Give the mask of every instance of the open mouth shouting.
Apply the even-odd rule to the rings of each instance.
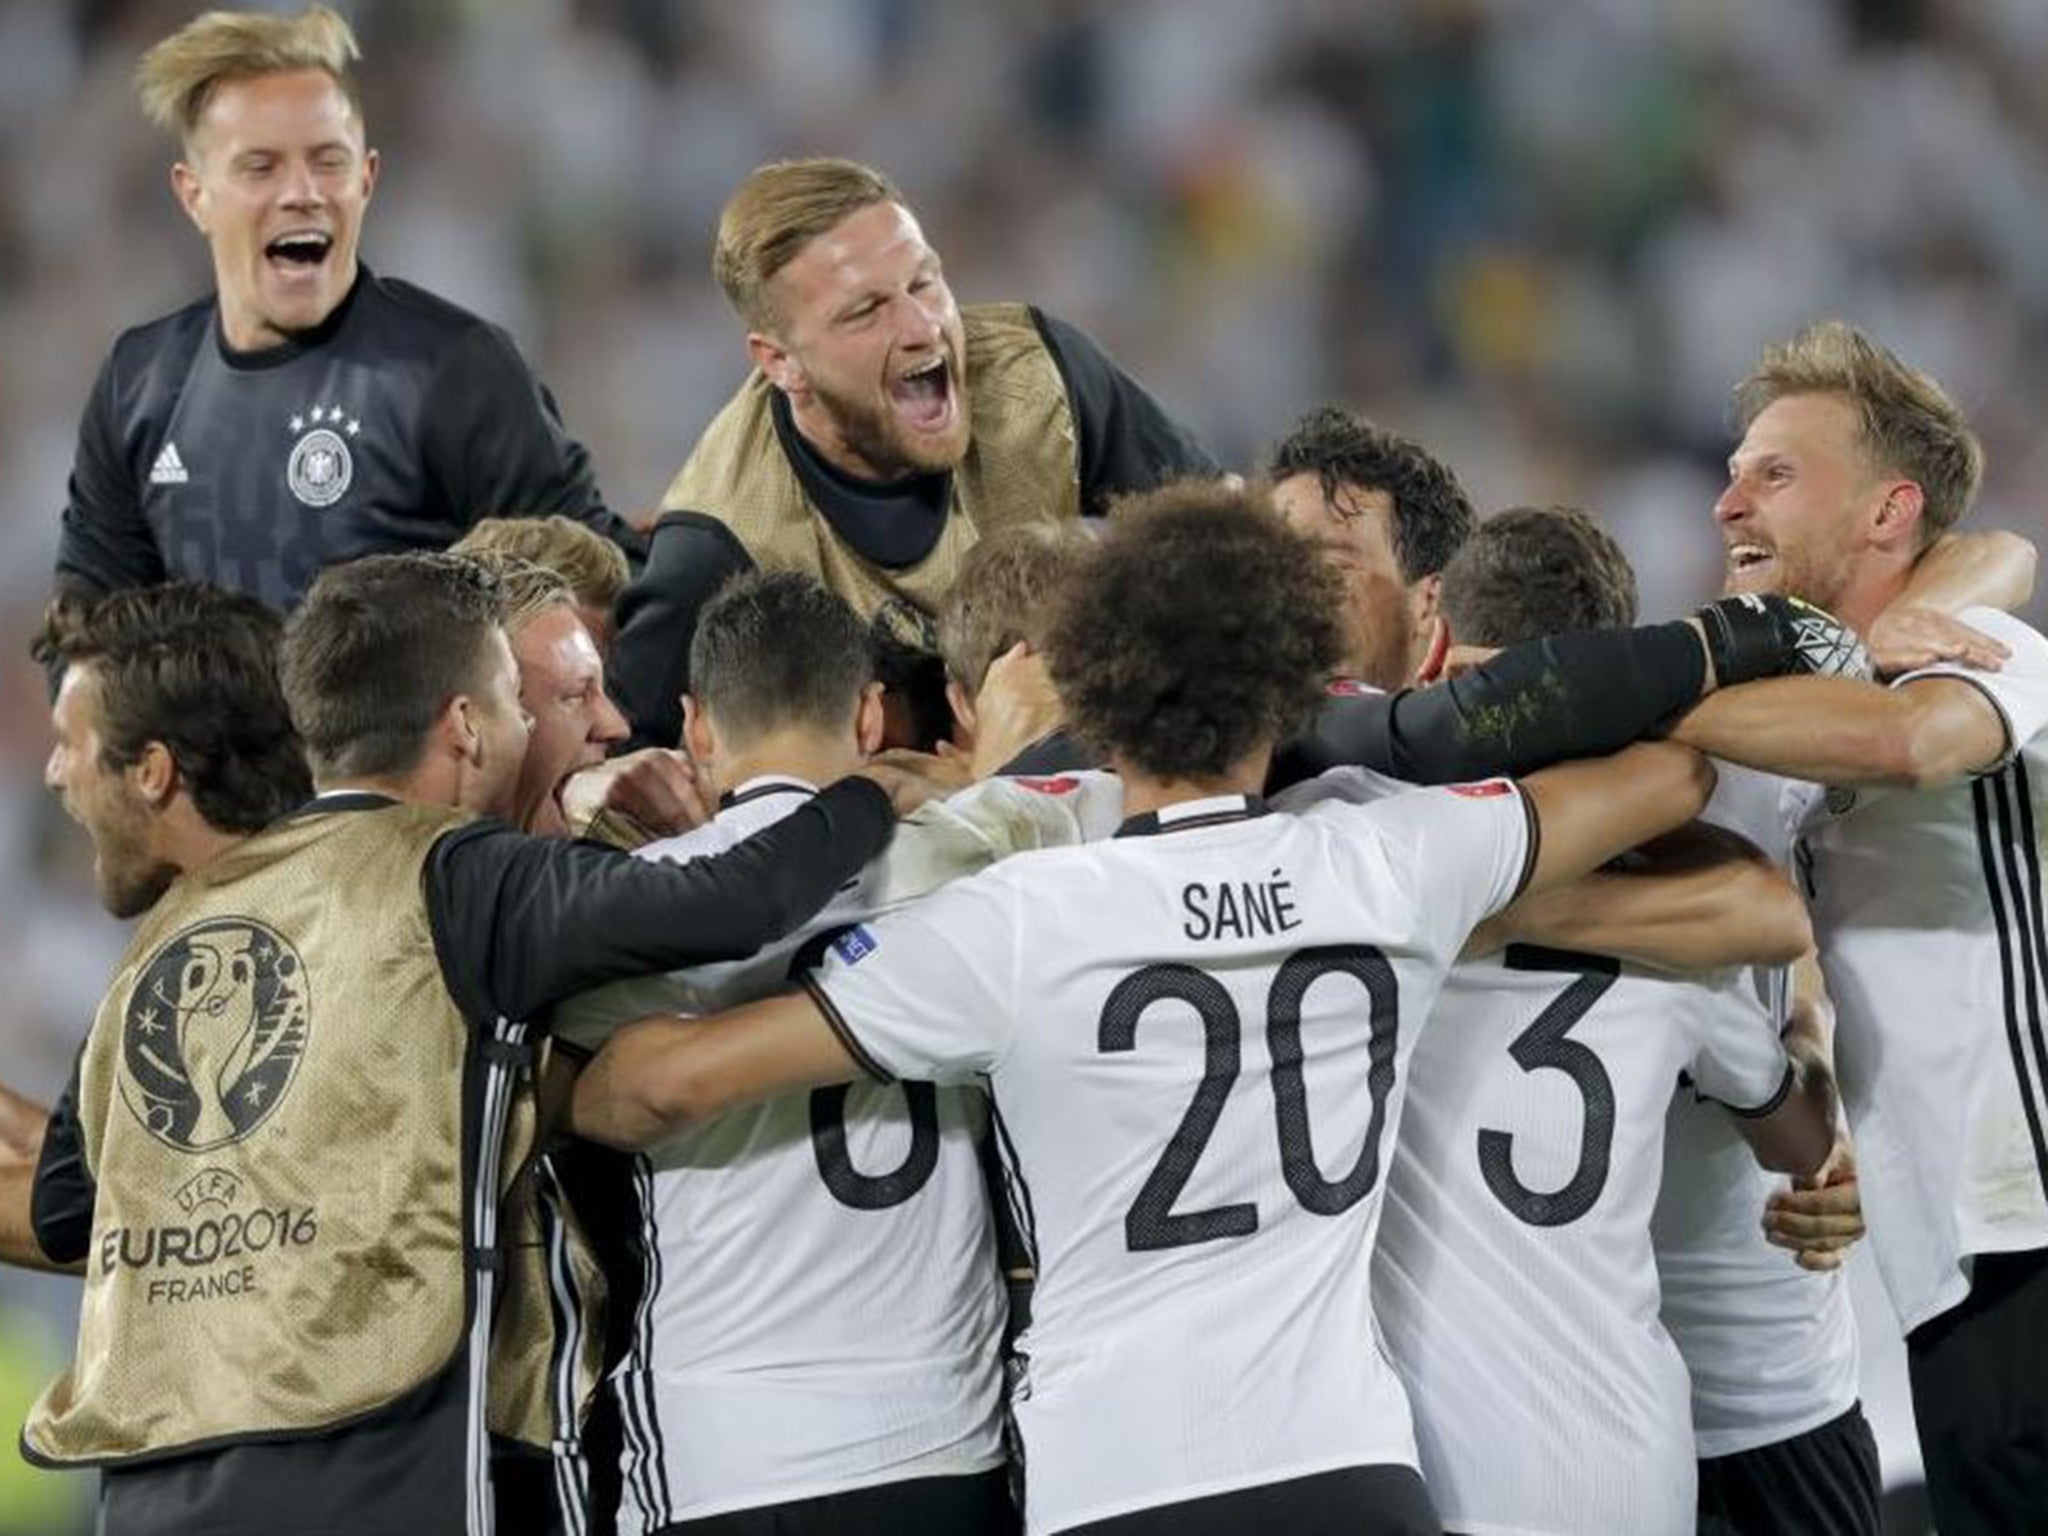
[[[891,380],[888,390],[890,401],[902,423],[912,431],[923,434],[941,435],[950,431],[957,417],[958,403],[952,365],[942,355],[919,364]]]
[[[288,281],[301,281],[319,275],[333,250],[333,236],[326,231],[307,229],[289,231],[270,240],[264,247],[265,264],[270,271]]]

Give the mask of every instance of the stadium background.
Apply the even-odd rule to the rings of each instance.
[[[1991,467],[1977,519],[2039,536],[2048,496],[2048,439],[2032,429],[2048,389],[2048,9],[2034,0],[576,0],[341,0],[362,35],[369,128],[385,162],[362,248],[369,265],[430,287],[509,326],[592,451],[613,506],[645,514],[744,364],[735,325],[707,275],[709,237],[721,199],[753,163],[782,154],[844,153],[887,166],[913,201],[962,299],[1027,298],[1086,327],[1237,466],[1308,406],[1340,399],[1430,443],[1460,471],[1483,513],[1518,502],[1572,501],[1602,513],[1637,562],[1646,617],[1664,617],[1717,587],[1719,552],[1709,513],[1728,446],[1727,391],[1767,338],[1830,313],[1864,326],[1948,383],[1986,436]],[[22,652],[45,594],[78,412],[113,335],[205,292],[210,270],[164,183],[169,150],[140,120],[127,79],[141,50],[200,8],[152,0],[5,0],[0,5],[0,645],[0,1078],[43,1097],[56,1093],[120,941],[93,901],[85,842],[38,786],[48,736],[42,683]],[[10,1438],[29,1395],[68,1349],[72,1285],[0,1273],[0,1411]],[[1894,1477],[1913,1468],[1898,1343],[1864,1260],[1858,1277],[1872,1412]],[[0,1532],[62,1533],[78,1508],[76,1480],[36,1479],[0,1451]]]

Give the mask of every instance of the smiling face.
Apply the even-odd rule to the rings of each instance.
[[[272,346],[322,323],[344,298],[355,280],[360,225],[374,186],[378,157],[366,148],[361,120],[339,83],[317,68],[225,82],[217,88],[187,140],[186,158],[173,167],[172,180],[180,202],[211,246],[224,333],[230,346],[242,351]]]
[[[798,430],[836,467],[864,479],[885,481],[953,468],[967,449],[969,434],[964,325],[939,263],[909,209],[887,200],[861,207],[809,243],[769,281],[765,294],[774,314],[774,330],[751,332],[748,343],[759,368],[787,396]]]
[[[93,843],[95,880],[102,904],[116,917],[127,918],[150,909],[176,876],[177,867],[155,851],[150,810],[128,780],[127,772],[106,763],[99,727],[99,679],[91,664],[74,664],[67,668],[52,713],[54,744],[45,768],[44,785],[59,795],[64,812],[86,829]]]
[[[565,837],[572,835],[560,801],[563,787],[574,773],[603,762],[609,746],[626,738],[629,727],[604,690],[602,659],[588,631],[571,606],[548,609],[524,624],[513,638],[513,652],[519,667],[519,702],[533,722],[514,797],[512,822],[534,835]]]
[[[1291,529],[1311,541],[1343,581],[1344,674],[1383,689],[1395,690],[1409,683],[1415,646],[1412,591],[1402,577],[1392,535],[1393,503],[1387,492],[1343,485],[1335,499],[1325,497],[1320,476],[1300,473],[1278,481],[1271,498]]]
[[[1838,396],[1800,393],[1775,400],[1756,415],[1729,462],[1729,483],[1713,508],[1726,553],[1725,590],[1729,593],[1789,594],[1833,611],[1853,577],[1864,542],[1861,535],[1888,493],[1889,484],[1871,467],[1853,408]]]

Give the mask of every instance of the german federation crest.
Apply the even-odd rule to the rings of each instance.
[[[119,1084],[123,1101],[154,1137],[177,1150],[200,1154],[243,1139],[267,1119],[288,1092],[305,1048],[309,1025],[307,979],[301,957],[275,930],[251,919],[231,917],[203,921],[169,938],[143,965],[125,1006]]]
[[[287,480],[294,497],[303,504],[317,509],[331,505],[346,493],[353,477],[353,463],[349,440],[360,431],[360,421],[347,417],[340,407],[315,407],[304,415],[294,415],[289,422],[291,431],[298,435],[287,462]]]

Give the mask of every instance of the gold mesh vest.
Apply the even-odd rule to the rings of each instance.
[[[663,507],[698,512],[726,523],[761,568],[800,570],[817,576],[868,619],[895,600],[908,603],[923,614],[933,614],[954,580],[960,561],[982,535],[1007,525],[1068,520],[1080,514],[1076,431],[1063,381],[1025,305],[995,304],[963,307],[971,432],[968,450],[952,476],[951,513],[935,546],[921,562],[900,570],[873,564],[846,547],[808,498],[776,435],[770,407],[772,386],[757,371],[713,420],[664,496]]]
[[[296,817],[233,847],[177,882],[142,921],[96,1017],[81,1063],[77,1097],[82,1143],[97,1189],[76,1362],[36,1403],[22,1436],[30,1458],[53,1464],[114,1463],[340,1426],[394,1403],[447,1367],[494,1287],[488,1271],[472,1275],[467,1254],[495,1243],[496,1195],[525,1148],[502,1148],[515,1068],[502,1055],[518,1025],[474,1038],[446,990],[431,934],[421,875],[432,844],[466,817],[437,807],[397,806]],[[463,1165],[465,1082],[483,1122],[475,1178],[493,1197],[475,1200]]]

